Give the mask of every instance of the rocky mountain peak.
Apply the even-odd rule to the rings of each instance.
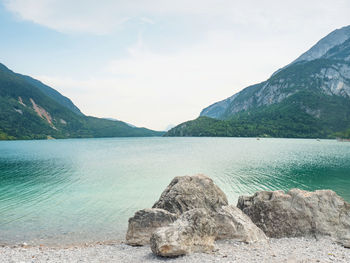
[[[319,41],[312,47],[308,51],[304,53],[293,62],[294,63],[302,61],[309,61],[320,58],[323,56],[330,50],[336,46],[341,44],[343,43],[350,38],[350,26],[347,26],[333,31],[325,37],[323,38]]]

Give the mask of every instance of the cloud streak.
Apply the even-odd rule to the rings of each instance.
[[[80,32],[98,34],[107,34],[120,27],[128,21],[138,19],[154,23],[153,18],[167,18],[190,17],[198,21],[202,25],[206,24],[206,28],[240,25],[266,27],[272,26],[281,30],[283,27],[292,25],[300,30],[304,30],[299,26],[308,22],[316,20],[322,24],[326,24],[335,20],[347,22],[346,16],[350,8],[350,2],[346,0],[335,0],[331,3],[327,0],[312,0],[306,1],[302,0],[286,1],[266,0],[256,1],[250,0],[246,1],[236,0],[150,0],[146,1],[142,0],[106,0],[102,1],[86,0],[5,0],[5,5],[7,9],[16,14],[21,18],[53,29],[62,32]]]

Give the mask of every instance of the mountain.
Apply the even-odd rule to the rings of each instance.
[[[121,121],[120,120],[113,118],[105,118],[103,119],[119,122],[117,121]],[[125,123],[131,127],[136,128],[138,127],[134,125],[126,122]]]
[[[347,26],[340,29],[335,30],[319,41],[309,50],[296,59],[293,63],[299,62],[302,61],[309,61],[321,58],[323,56],[332,48],[341,44],[348,40],[350,36],[350,26]]]
[[[203,109],[198,119],[181,124],[169,131],[166,136],[260,136],[283,137],[301,137],[306,138],[319,137],[323,138],[332,137],[350,128],[350,25],[334,31],[321,40],[308,51],[291,63],[283,68],[278,70],[266,81],[248,87],[228,98]]]
[[[17,74],[26,80],[27,82],[41,90],[43,93],[63,106],[69,109],[79,115],[83,115],[79,108],[73,104],[73,102],[68,98],[64,96],[54,89],[46,85],[39,81],[28,76]]]
[[[159,136],[164,133],[154,131],[144,128],[139,128],[133,127],[121,121],[113,121],[94,117],[86,116],[69,99],[50,87],[30,77],[15,73],[0,63],[0,139],[35,139],[58,138],[81,138],[104,137],[148,136]]]

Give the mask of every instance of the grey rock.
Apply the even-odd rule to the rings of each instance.
[[[155,232],[153,234],[151,238],[151,248],[153,253],[159,256],[168,257],[173,257],[188,254],[194,252],[208,252],[213,251],[215,238],[215,222],[206,209],[192,209],[192,210],[185,212],[178,220],[166,227],[160,228]]]
[[[140,246],[145,245],[150,243],[150,238],[152,234],[157,228],[161,227],[166,226],[172,223],[177,219],[177,215],[171,213],[165,210],[161,209],[142,209],[144,210],[137,211],[134,216],[129,219],[129,223],[127,232],[126,237],[126,243],[133,246]]]
[[[293,63],[296,63],[302,61],[309,61],[314,60],[320,58],[325,55],[328,51],[334,47],[343,43],[348,39],[350,38],[350,26],[346,26],[339,29],[335,30],[319,41],[309,50],[296,59]]]
[[[204,208],[210,211],[215,211],[223,206],[228,205],[228,202],[226,196],[218,186],[216,186],[210,178],[204,175],[198,174],[200,175],[189,176],[175,177],[162,194],[160,198],[153,206],[153,208],[160,208],[176,214],[181,214],[195,208]]]
[[[330,190],[318,190],[314,192],[309,192],[298,189],[293,189],[286,193],[282,191],[267,191],[259,192],[252,196],[240,196],[238,202],[238,206],[244,213],[248,215],[257,226],[263,230],[268,237],[274,237],[278,238],[287,237],[310,236],[317,237],[327,236],[348,247],[350,243],[350,204],[346,202],[334,192]]]
[[[231,205],[229,206],[224,206],[216,211],[210,211],[204,208],[199,208],[190,210],[181,215],[178,220],[166,227],[160,228],[154,232],[151,238],[151,250],[157,255],[165,257],[173,257],[188,254],[194,252],[211,252],[214,248],[214,240],[228,239],[248,243],[268,240],[263,231],[256,226],[241,210]]]
[[[216,237],[217,240],[229,239],[231,240],[249,243],[260,241],[266,241],[267,238],[263,231],[254,224],[251,219],[238,208],[232,205],[228,205],[230,206],[225,206],[218,210],[218,212],[212,215],[215,221],[215,225]]]
[[[218,119],[222,117],[231,103],[237,96],[239,94],[234,94],[234,95],[228,98],[221,101],[217,102],[212,105],[209,106],[201,111],[200,116],[206,116],[212,118],[218,118]]]

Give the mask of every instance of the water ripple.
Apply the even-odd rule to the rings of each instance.
[[[288,190],[295,187],[307,190],[330,188],[350,202],[350,165],[348,161],[350,154],[350,144],[333,141],[274,139],[222,138],[125,138],[123,139],[92,139],[45,141],[0,142],[0,234],[0,242],[14,243],[26,241],[37,242],[77,242],[123,238],[127,225],[127,219],[138,209],[152,206],[173,177],[201,173],[211,176],[227,195],[230,203],[236,203],[239,195],[251,194],[259,190]]]

